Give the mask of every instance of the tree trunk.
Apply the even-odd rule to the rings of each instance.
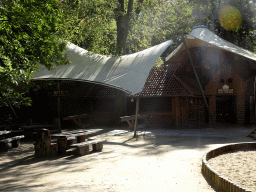
[[[133,9],[133,0],[129,0],[128,5],[128,9],[126,15],[125,12],[126,12],[124,8],[124,0],[119,0],[119,4],[120,4],[119,8],[117,11],[118,16],[117,16],[116,20],[117,30],[117,54],[120,55],[125,55],[126,53],[126,44],[128,33],[130,28],[130,24],[131,16]]]
[[[124,21],[124,18],[119,17],[121,18],[117,19],[116,24],[117,22],[117,54],[120,55],[125,55],[126,53],[126,43],[128,32],[128,26],[127,21]]]

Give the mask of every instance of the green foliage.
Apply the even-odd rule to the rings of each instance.
[[[39,1],[31,0],[4,0],[0,2],[0,80],[0,106],[12,104],[19,107],[22,103],[28,106],[31,102],[30,98],[27,98],[25,92],[28,91],[29,86],[28,81],[32,76],[32,72],[37,69],[37,62],[44,65],[49,69],[53,68],[53,64],[59,65],[68,63],[66,57],[63,52],[66,48],[66,42],[63,41],[57,36],[55,34],[61,26],[60,18],[62,17],[62,14],[57,7],[59,0],[37,0]]]
[[[114,17],[114,12],[113,12],[117,5],[114,1],[100,0],[94,1],[88,0],[62,0],[58,8],[64,13],[64,17],[62,17],[62,28],[58,31],[58,35],[62,38],[82,47],[86,49],[95,53],[104,54],[108,55],[115,52],[116,40],[116,27]]]
[[[83,0],[63,0],[59,8],[62,10],[65,15],[62,21],[64,25],[58,34],[63,38],[68,40],[82,47],[95,53],[110,55],[120,55],[120,54],[136,52],[170,39],[176,40],[173,47],[179,44],[181,40],[180,36],[181,30],[189,33],[195,22],[195,18],[191,17],[192,9],[193,4],[182,0],[173,1],[161,0],[152,0],[148,1],[138,0],[116,0],[112,1],[102,0],[97,1]]]
[[[181,43],[182,39],[182,33],[188,34],[196,23],[196,19],[190,15],[192,14],[193,4],[182,0],[177,0],[173,2],[163,0],[159,0],[152,4],[152,1],[147,1],[147,4],[144,5],[142,11],[140,15],[137,19],[133,21],[133,30],[129,33],[128,41],[131,47],[133,52],[142,50],[154,45],[161,43],[167,40],[172,39],[174,43],[170,46],[165,55],[169,54],[173,50]]]

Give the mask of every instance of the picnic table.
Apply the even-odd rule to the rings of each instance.
[[[79,128],[85,128],[85,126],[81,123],[81,119],[88,118],[89,116],[91,124],[94,125],[94,124],[91,120],[90,116],[86,114],[80,114],[82,115],[77,115],[65,117],[64,116],[63,120],[72,120],[74,121],[76,125],[78,125]]]
[[[101,151],[103,148],[103,142],[107,140],[105,139],[98,139],[94,140],[86,141],[88,135],[92,133],[93,132],[89,132],[86,130],[76,130],[72,131],[62,131],[61,133],[52,135],[53,137],[57,137],[58,154],[65,154],[67,149],[71,148],[75,148],[78,150],[76,150],[78,155],[84,155],[89,153],[89,145],[92,145],[93,151]]]
[[[21,129],[25,130],[24,131],[25,139],[34,139],[38,134],[40,130],[40,129],[45,128],[53,128],[53,125],[45,124],[41,125],[33,125],[25,126],[21,126]],[[50,130],[50,132],[54,132],[54,131],[56,132],[57,130]]]
[[[74,143],[74,139],[76,143],[80,143],[85,142],[86,139],[88,134],[89,134],[87,130],[76,130],[72,131],[63,131],[60,133],[50,135],[53,137],[51,138],[57,138],[58,152],[58,154],[62,154],[66,152],[67,148],[68,150],[71,144],[72,145]]]
[[[135,120],[136,116],[134,115],[130,115],[132,116],[126,116],[120,117],[121,121],[121,122],[125,122],[125,121],[127,122],[130,129],[131,130],[133,130],[135,125]],[[138,119],[145,119],[145,124],[138,125],[137,128],[143,128],[147,126],[151,127],[150,126],[148,122],[148,117],[150,117],[146,114],[142,114],[144,115],[139,114],[138,117]]]

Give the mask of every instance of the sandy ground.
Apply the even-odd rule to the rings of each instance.
[[[209,163],[212,168],[228,179],[241,186],[251,191],[256,191],[256,181],[255,176],[256,172],[256,168],[255,164],[256,160],[256,152],[255,150],[251,150],[249,151],[240,151],[231,153],[223,154],[209,160]]]
[[[138,138],[133,138],[133,133],[128,133],[121,130],[111,129],[99,129],[99,131],[90,138],[106,138],[102,152],[93,153],[83,156],[74,156],[72,149],[64,156],[34,159],[34,150],[32,142],[22,142],[20,149],[12,149],[6,153],[0,153],[0,191],[66,191],[115,192],[137,191],[142,192],[171,191],[185,192],[183,191],[198,192],[218,191],[210,186],[201,173],[202,157],[204,153],[214,148],[228,143],[253,141],[252,138],[246,137],[253,128],[240,128],[232,129],[228,132],[222,129],[214,130],[210,129],[200,130],[157,130],[151,129],[146,132],[141,132]]]

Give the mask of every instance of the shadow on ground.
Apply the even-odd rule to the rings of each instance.
[[[66,155],[52,157],[38,158],[34,158],[34,148],[32,142],[21,142],[21,147],[18,149],[12,149],[8,152],[4,153],[0,153],[0,191],[16,191],[23,187],[25,192],[42,186],[42,184],[34,184],[37,183],[44,183],[44,185],[50,185],[55,182],[50,180],[45,180],[46,177],[53,176],[59,174],[69,174],[85,172],[95,167],[98,162],[118,161],[125,156],[148,157],[156,155],[160,155],[182,150],[200,151],[203,155],[211,145],[221,145],[238,142],[252,142],[254,139],[246,137],[247,132],[244,127],[236,128],[242,134],[235,137],[223,137],[221,134],[220,137],[207,137],[181,136],[172,136],[171,134],[173,130],[163,130],[160,135],[154,134],[154,128],[140,131],[137,138],[133,138],[133,132],[129,132],[124,128],[120,129],[116,127],[112,128],[96,127],[92,129],[87,129],[93,133],[89,136],[92,138],[103,137],[108,140],[104,144],[104,148],[102,152],[93,153],[83,156],[75,156],[73,150],[69,150]],[[199,130],[202,132],[209,133],[209,130]],[[250,129],[252,128],[248,128],[248,134]]]

